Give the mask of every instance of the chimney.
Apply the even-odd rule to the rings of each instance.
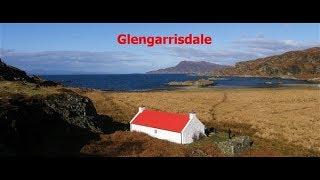
[[[141,107],[139,107],[139,109],[138,113],[140,113],[144,111],[145,109],[145,107],[143,106]]]
[[[189,119],[197,118],[196,117],[196,113],[193,111],[189,113]]]

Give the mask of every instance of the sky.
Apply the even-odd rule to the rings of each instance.
[[[15,66],[24,70],[31,74],[116,74],[143,73],[153,70],[173,66],[183,60],[198,61],[206,61],[219,64],[234,65],[236,62],[279,54],[287,51],[305,49],[311,47],[320,46],[320,23],[267,23],[263,24],[255,23],[136,23],[88,23],[84,24],[72,23],[0,23],[0,56],[7,64]],[[158,45],[151,47],[144,45],[119,45],[116,40],[118,34],[130,34],[138,36],[168,36],[176,34],[184,36],[189,34],[198,35],[203,34],[211,36],[213,40],[212,45]]]

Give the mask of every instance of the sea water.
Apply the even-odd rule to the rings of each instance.
[[[165,89],[169,87],[166,84],[172,81],[183,81],[203,79],[209,78],[205,76],[195,76],[183,74],[105,74],[103,75],[47,75],[41,76],[42,78],[55,81],[61,83],[66,86],[71,87],[93,88],[94,89],[117,91],[144,91],[148,90]],[[310,84],[309,82],[301,80],[288,79],[272,78],[250,77],[224,77],[222,78],[218,78],[214,80],[215,84],[212,88],[219,87],[233,88],[234,87],[250,87],[255,88],[274,87],[288,85],[293,85]]]

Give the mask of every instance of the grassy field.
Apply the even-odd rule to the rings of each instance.
[[[61,87],[38,87],[34,84],[30,83],[17,82],[7,81],[0,81],[0,98],[11,98],[13,94],[14,95],[20,95],[29,97],[34,96],[45,96],[54,94],[61,93]]]
[[[320,156],[320,90],[309,88],[276,88],[264,89],[260,89],[214,89],[169,91],[151,92],[114,92],[86,91],[81,93],[92,99],[97,109],[98,113],[110,116],[117,121],[128,123],[137,112],[139,106],[143,105],[150,109],[174,112],[187,113],[192,111],[196,112],[199,119],[207,126],[215,127],[222,131],[230,128],[235,133],[249,135],[254,139],[253,155],[260,156]],[[248,156],[245,152],[243,155]]]
[[[239,155],[242,156],[320,156],[320,89],[310,88],[232,89],[197,89],[166,91],[142,92],[107,92],[92,90],[77,89],[73,87],[73,90],[90,98],[93,102],[99,114],[110,116],[116,121],[124,123],[128,123],[138,111],[138,107],[143,105],[150,109],[174,112],[187,113],[192,111],[196,112],[198,117],[206,126],[215,128],[222,132],[230,128],[233,133],[241,135],[248,135],[253,138],[254,142],[252,149]],[[101,141],[94,142],[83,148],[85,153],[94,151],[103,154],[119,156],[193,156],[198,153],[203,153],[210,156],[222,156],[213,144],[213,139],[207,138],[198,142],[187,145],[180,145],[152,138],[141,134],[130,133],[125,131],[112,134],[107,134],[101,135]],[[16,95],[30,96],[44,96],[68,91],[72,88],[54,87],[38,87],[33,84],[18,82],[1,81],[0,86],[0,101],[5,102]],[[134,151],[125,150],[132,141],[137,141]],[[171,150],[163,152],[154,150],[158,147],[165,147]],[[117,148],[117,152],[112,150]]]
[[[147,135],[142,133],[121,131],[116,132],[111,134],[104,134],[100,136],[100,140],[90,143],[84,146],[81,151],[84,154],[101,156],[124,157],[191,157],[202,156],[219,157],[224,156],[217,148],[213,143],[206,143],[200,141],[191,145],[183,145],[170,142],[153,138]]]

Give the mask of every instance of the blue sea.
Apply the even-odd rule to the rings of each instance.
[[[66,86],[71,87],[77,87],[98,89],[102,90],[119,91],[142,91],[162,89],[167,89],[166,83],[173,81],[180,81],[195,80],[208,77],[202,76],[196,76],[181,74],[107,74],[105,75],[45,75],[41,76],[42,78],[55,81],[61,83]],[[273,87],[289,85],[311,84],[306,81],[289,79],[272,78],[242,77],[224,77],[213,81],[217,84],[211,88],[222,87],[228,88],[239,87],[255,87],[259,88],[264,87]]]

